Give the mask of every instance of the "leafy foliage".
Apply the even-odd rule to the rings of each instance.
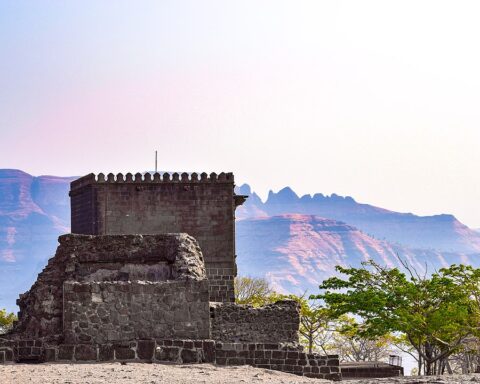
[[[335,318],[347,314],[355,314],[363,319],[363,326],[357,330],[359,336],[369,339],[375,339],[396,331],[403,334],[419,355],[419,370],[424,365],[426,374],[433,374],[432,368],[458,350],[465,339],[478,332],[480,307],[476,301],[472,299],[472,292],[478,289],[480,299],[480,290],[479,286],[480,274],[477,270],[452,266],[437,273],[432,274],[429,278],[420,276],[405,265],[410,274],[409,278],[397,269],[388,269],[372,261],[364,263],[362,268],[344,268],[337,265],[337,270],[349,278],[345,279],[333,277],[324,281],[320,287],[324,292],[314,298],[324,300]]]
[[[394,335],[389,333],[374,339],[369,338],[362,335],[363,324],[357,322],[353,317],[346,315],[342,315],[335,323],[335,331],[331,343],[331,348],[339,355],[340,361],[345,362],[376,361],[386,360],[394,351],[394,346],[396,339]]]
[[[6,309],[1,309],[0,312],[0,334],[4,333],[11,329],[12,325],[13,327],[13,322],[17,319],[14,313],[7,313]]]
[[[330,329],[332,320],[331,314],[329,310],[325,308],[315,301],[310,302],[303,297],[299,297],[297,301],[299,301],[301,306],[300,329],[301,340],[303,340],[307,347],[309,353],[312,353],[314,349],[318,348],[322,349],[324,353],[327,353],[329,341],[331,337]]]
[[[272,294],[274,294],[273,290],[271,289],[267,280],[263,278],[245,277],[236,277],[234,281],[235,294],[236,302],[239,304],[249,304],[255,306],[262,306],[272,302],[273,299]]]

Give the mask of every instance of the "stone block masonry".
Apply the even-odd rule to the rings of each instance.
[[[342,374],[342,378],[347,379],[371,378],[375,378],[398,377],[404,375],[404,370],[402,366],[398,366],[385,363],[381,362],[350,362],[340,364]]]
[[[195,237],[199,243],[203,253],[210,286],[211,301],[234,302],[233,280],[236,275],[235,250],[235,208],[244,201],[245,197],[234,195],[234,178],[232,173],[209,174],[163,174],[155,173],[152,177],[150,173],[134,175],[130,174],[88,175],[71,183],[71,221],[73,233],[95,235],[118,234],[148,234],[178,232],[183,232]]]
[[[167,363],[215,363],[215,340],[195,340],[169,339],[165,340],[149,339],[132,340],[128,342],[124,342],[97,344],[51,344],[38,340],[28,340],[12,341],[0,339],[0,353],[5,359],[4,363],[15,362],[61,362],[65,363],[80,362],[144,362]]]
[[[0,354],[6,355],[6,362],[59,362],[63,363],[86,362],[144,362],[186,364],[197,363],[212,363],[220,366],[248,364],[255,367],[282,371],[301,376],[334,380],[341,380],[341,375],[339,365],[338,355],[323,356],[316,354],[306,354],[297,346],[290,343],[224,343],[212,340],[190,340],[172,339],[160,340],[156,339],[134,340],[129,342],[98,344],[72,344],[50,345],[37,340],[7,341],[0,340]]]
[[[305,353],[301,347],[287,343],[226,343],[216,342],[215,361],[217,365],[243,365],[247,364],[256,367],[281,371],[307,377],[320,378],[332,380],[341,380],[342,377],[339,368],[339,359],[338,355],[329,355],[309,354]]]
[[[265,342],[270,343],[283,342],[298,343],[298,334],[300,322],[299,310],[300,310],[298,303],[292,300],[285,300],[258,308],[248,305],[241,305],[230,303],[210,303],[210,315],[212,338],[219,341],[228,342]]]
[[[88,282],[84,283],[64,282],[64,338],[66,344],[79,344],[86,343],[103,344],[109,342],[118,342],[150,338],[163,339],[210,339],[208,280],[200,281],[178,281],[156,282],[143,281],[131,282]]]

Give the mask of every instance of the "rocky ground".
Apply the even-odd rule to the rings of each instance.
[[[198,384],[263,383],[276,384],[331,383],[330,381],[310,379],[281,372],[254,368],[249,366],[229,367],[216,367],[210,364],[192,365],[171,365],[130,363],[124,366],[117,363],[106,363],[104,364],[50,364],[28,365],[24,364],[6,365],[0,365],[0,384],[9,384],[37,383],[44,384],[100,384],[109,383],[116,384],[157,384],[161,383],[176,384]]]
[[[37,383],[46,384],[102,384],[106,383],[137,384],[156,384],[160,383],[177,384],[214,384],[255,383],[284,384],[333,383],[326,380],[310,379],[275,371],[253,368],[249,366],[231,367],[217,367],[208,364],[196,365],[170,365],[130,363],[124,366],[118,363],[106,363],[104,364],[50,364],[28,365],[24,364],[6,365],[0,365],[0,384],[9,384]],[[472,375],[437,376],[427,378],[423,377],[411,377],[380,379],[351,380],[347,383],[360,384],[394,383],[405,384],[455,384],[480,382],[480,374]]]

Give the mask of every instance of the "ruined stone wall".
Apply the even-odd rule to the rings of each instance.
[[[342,377],[339,366],[339,359],[338,355],[320,355],[316,353],[310,354],[305,353],[301,347],[287,343],[226,343],[216,342],[215,363],[218,365],[243,365],[247,364],[255,367],[282,371],[302,376],[335,380],[340,380]]]
[[[212,363],[220,366],[233,365],[249,365],[260,368],[276,370],[290,373],[301,376],[334,380],[340,380],[342,376],[337,355],[306,354],[297,346],[286,343],[226,343],[210,340],[189,340],[173,339],[157,340],[153,339],[135,340],[128,342],[97,344],[67,344],[53,345],[37,340],[31,340],[13,341],[0,339],[0,364],[4,362],[61,362],[65,363],[86,362],[142,362],[165,363]]]
[[[49,260],[48,264],[39,275],[37,280],[29,291],[21,296],[17,303],[20,307],[19,320],[15,327],[15,333],[27,337],[63,338],[64,286],[65,281],[81,282],[132,281],[145,280],[156,282],[175,280],[186,288],[198,289],[187,284],[188,281],[205,281],[206,277],[202,254],[197,242],[192,237],[185,234],[165,234],[163,235],[127,235],[105,236],[65,235],[59,238],[59,245],[55,257]],[[84,295],[80,298],[86,302],[93,301],[92,296]],[[205,304],[209,300],[203,295],[202,299]]]
[[[64,327],[65,343],[72,344],[91,343],[100,344],[150,338],[163,339],[210,339],[208,280],[194,281],[187,281],[147,282],[143,281],[133,282],[89,282],[85,283],[69,282],[64,282]]]
[[[191,340],[173,339],[160,340],[150,339],[134,340],[127,342],[96,344],[50,344],[41,340],[26,340],[14,341],[0,338],[0,364],[12,362],[60,362],[64,363],[87,362],[124,362],[128,361],[168,363],[215,363],[215,342],[211,340]]]
[[[398,377],[404,375],[404,370],[402,366],[391,365],[386,363],[378,362],[358,362],[354,363],[352,362],[350,363],[346,363],[340,364],[342,374],[342,378],[347,379],[370,378],[375,378]]]
[[[197,239],[204,255],[207,273],[210,284],[211,301],[234,302],[233,278],[236,274],[235,251],[235,204],[240,201],[234,194],[233,174],[189,175],[185,173],[180,176],[176,173],[171,176],[167,173],[161,176],[157,172],[153,177],[148,173],[143,176],[137,173],[134,178],[131,174],[114,176],[110,173],[106,179],[102,173],[97,178],[92,173],[71,183],[72,232],[83,234],[128,234],[143,233],[147,234],[181,232],[185,232]]]
[[[213,339],[225,342],[265,342],[269,343],[282,342],[298,343],[299,339],[298,333],[300,322],[300,309],[298,303],[292,300],[286,300],[271,304],[263,307],[255,308],[250,305],[240,305],[232,303],[210,303],[211,333]]]

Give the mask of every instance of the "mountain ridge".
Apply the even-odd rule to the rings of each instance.
[[[422,274],[431,272],[454,263],[471,264],[480,268],[480,253],[468,255],[421,249],[415,249],[373,238],[360,230],[348,224],[314,215],[286,214],[269,217],[247,218],[237,222],[237,261],[239,269],[244,274],[255,276],[265,275],[275,289],[281,292],[302,294],[306,291],[313,292],[317,290],[322,280],[337,274],[334,266],[339,265],[347,267],[360,267],[362,261],[373,260],[382,265],[403,269],[403,261]]]
[[[414,248],[435,249],[446,252],[480,253],[480,234],[463,224],[450,214],[442,214],[430,216],[420,216],[409,213],[401,213],[357,202],[350,196],[344,197],[334,194],[327,196],[320,194],[299,196],[289,187],[282,188],[278,193],[270,191],[265,203],[253,192],[247,183],[237,188],[239,193],[251,192],[252,199],[247,199],[245,204],[237,209],[236,217],[240,220],[253,217],[272,216],[291,213],[310,214],[326,217],[351,224],[374,237]]]
[[[23,171],[14,169],[0,169],[0,308],[6,307],[13,312],[15,301],[19,294],[27,290],[34,281],[38,273],[55,251],[58,236],[70,230],[70,211],[68,193],[70,181],[75,177],[66,178],[51,176],[34,177]]]

